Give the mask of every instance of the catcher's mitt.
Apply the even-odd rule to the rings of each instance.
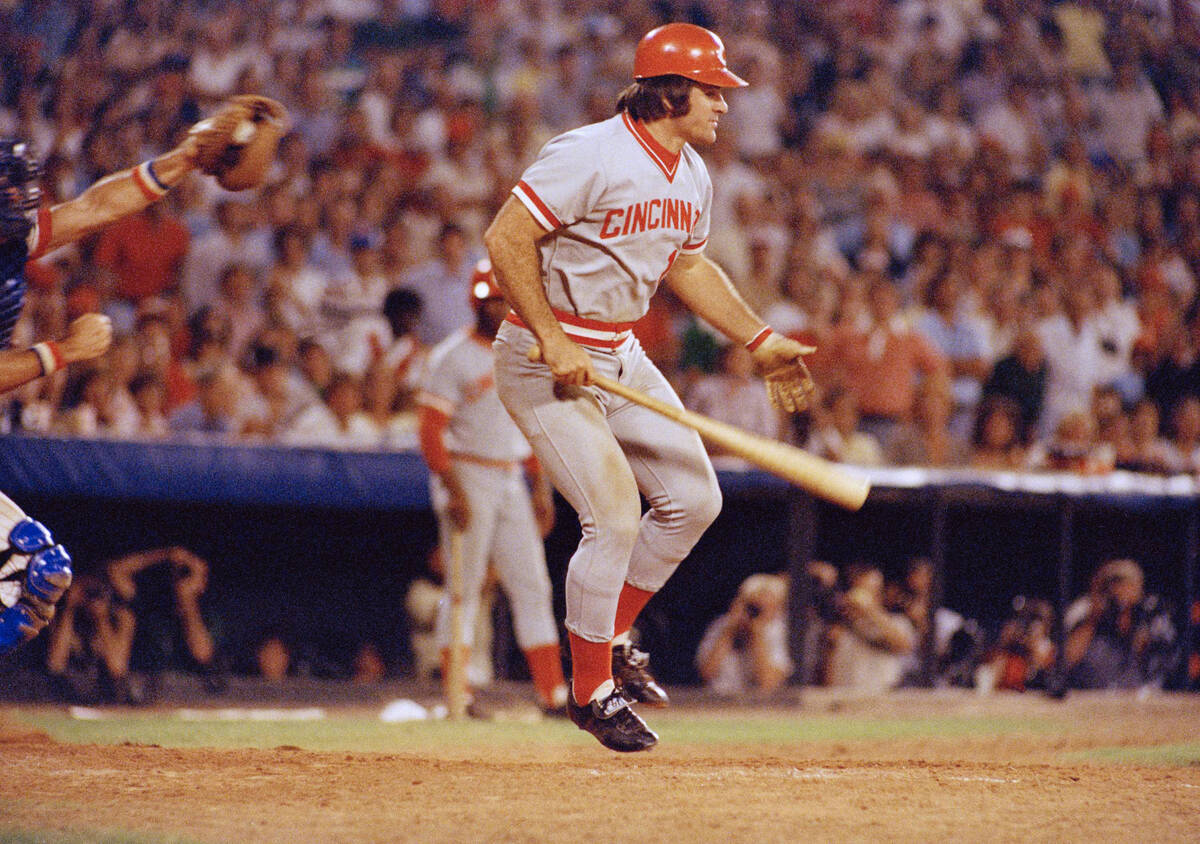
[[[239,95],[228,100],[211,116],[195,124],[189,131],[195,142],[195,163],[204,174],[215,176],[221,187],[235,191],[251,188],[261,184],[273,159],[287,123],[287,112],[283,105],[271,98],[254,95]]]

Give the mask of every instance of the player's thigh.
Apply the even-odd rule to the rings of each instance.
[[[478,591],[485,577],[492,539],[502,503],[490,497],[486,486],[481,486],[474,467],[466,467],[460,464],[454,468],[460,475],[470,513],[468,525],[461,533],[459,549],[464,591]],[[448,575],[455,549],[451,541],[452,534],[457,530],[452,523],[447,512],[445,487],[435,475],[431,480],[431,494],[439,530],[439,541],[444,569]]]
[[[640,516],[636,482],[619,443],[613,434],[595,395],[581,388],[556,388],[543,367],[537,368],[499,343],[496,376],[498,393],[506,408],[530,444],[550,481],[577,511],[584,523],[605,530],[627,527],[631,518],[635,523]]]
[[[515,595],[545,595],[548,601],[551,587],[547,569],[543,542],[535,520],[531,501],[523,478],[517,477],[510,486],[507,504],[496,520],[493,536],[491,562],[502,585],[511,598]]]
[[[715,473],[699,435],[693,430],[639,405],[623,400],[609,412],[609,426],[619,442],[636,478],[638,489],[655,508],[677,505],[689,508],[719,506],[720,496]],[[667,379],[648,360],[644,360],[630,373],[627,384],[665,403],[678,407],[683,406]]]

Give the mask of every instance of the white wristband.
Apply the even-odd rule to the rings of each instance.
[[[30,348],[38,357],[42,370],[42,376],[49,375],[57,371],[61,366],[61,356],[51,343],[45,342],[40,342]]]

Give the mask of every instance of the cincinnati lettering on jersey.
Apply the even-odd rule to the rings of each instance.
[[[657,198],[633,204],[625,208],[610,209],[606,212],[600,235],[603,240],[661,228],[672,229],[683,232],[689,235],[700,217],[700,210],[695,208],[692,202],[680,199]]]

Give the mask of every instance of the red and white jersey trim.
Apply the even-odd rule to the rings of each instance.
[[[513,188],[512,192],[526,207],[538,222],[548,231],[553,231],[563,227],[562,223],[526,182],[522,180]]]
[[[622,118],[625,125],[638,143],[656,164],[666,177],[669,182],[673,182],[681,159],[681,153],[672,153],[668,150],[651,135],[640,122],[632,120],[627,113],[622,112]]]
[[[416,401],[418,405],[429,407],[442,413],[449,417],[455,413],[456,406],[453,402],[446,398],[426,390],[419,390],[416,397]]]
[[[590,319],[554,309],[553,312],[569,339],[580,344],[597,348],[615,349],[629,338],[634,322],[613,323]],[[522,328],[528,328],[515,312],[510,312],[506,320]]]

